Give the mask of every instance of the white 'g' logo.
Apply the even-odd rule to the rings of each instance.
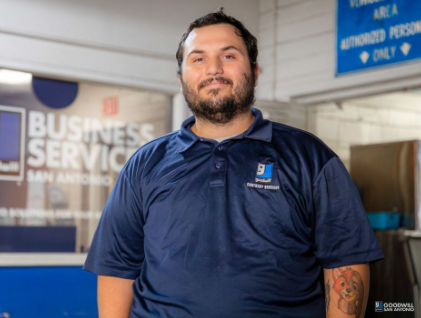
[[[260,164],[259,162],[258,166],[257,175],[263,175],[265,171],[265,166],[264,164]]]

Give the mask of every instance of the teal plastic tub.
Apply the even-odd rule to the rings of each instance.
[[[373,212],[371,213],[367,213],[367,216],[369,221],[371,225],[374,230],[382,230],[397,229],[399,228],[400,218],[401,217],[400,213],[396,212]]]

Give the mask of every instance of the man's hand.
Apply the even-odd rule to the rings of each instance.
[[[98,293],[98,302],[99,318],[128,318],[133,297],[132,287],[134,280],[107,276],[98,275],[97,291]]]
[[[369,290],[369,265],[365,263],[363,264],[359,264],[329,269],[324,268],[325,295],[326,297],[326,318],[364,318]]]

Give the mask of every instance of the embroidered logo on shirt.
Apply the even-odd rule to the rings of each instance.
[[[248,182],[246,185],[247,185],[247,187],[259,189],[272,190],[279,190],[280,188],[280,186],[278,185],[270,185],[264,184],[266,185],[261,184]]]
[[[255,178],[255,182],[262,183],[271,183],[272,181],[273,164],[271,163],[261,164],[263,163],[258,163],[257,171],[256,174]]]

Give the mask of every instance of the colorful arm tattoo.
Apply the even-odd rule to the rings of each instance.
[[[362,318],[364,311],[363,304],[364,306],[364,288],[363,281],[360,274],[356,271],[349,267],[341,267],[332,269],[333,283],[333,288],[339,296],[338,304],[338,308],[344,313],[348,315],[355,315],[356,318]],[[330,295],[329,297],[329,303],[330,301]],[[326,305],[328,307],[328,301]],[[330,292],[330,286],[329,289]]]

